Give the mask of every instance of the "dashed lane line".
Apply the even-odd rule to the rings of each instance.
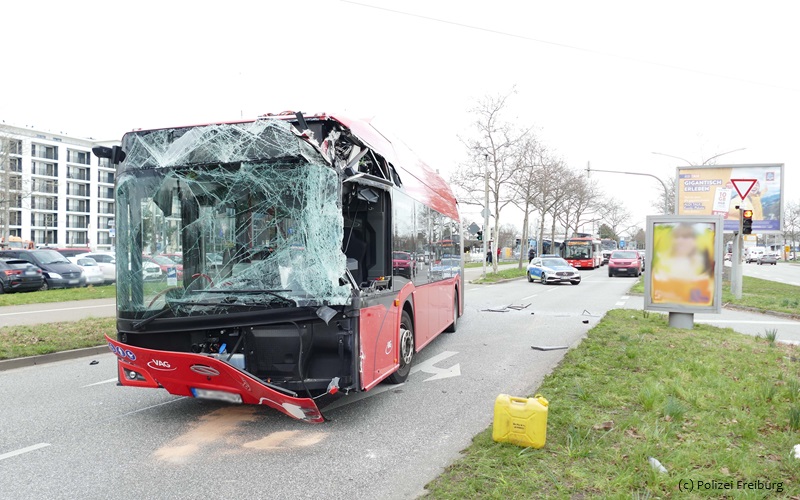
[[[0,455],[0,461],[33,451],[50,446],[50,443],[39,443],[34,445],[23,448],[9,452]]]

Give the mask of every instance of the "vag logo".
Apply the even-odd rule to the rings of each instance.
[[[163,371],[173,371],[177,369],[177,368],[171,366],[169,362],[156,359],[151,359],[147,364],[147,366],[153,369]]]

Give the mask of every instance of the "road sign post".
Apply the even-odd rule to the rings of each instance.
[[[739,212],[739,230],[734,232],[734,238],[732,244],[731,273],[731,292],[736,299],[741,299],[742,295],[742,246],[743,214],[743,210],[740,206],[736,206]]]

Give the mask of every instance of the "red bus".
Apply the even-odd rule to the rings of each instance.
[[[408,377],[415,354],[443,331],[455,331],[463,306],[462,240],[457,202],[446,181],[398,142],[391,142],[368,122],[338,116],[285,113],[251,121],[129,132],[117,148],[95,148],[95,154],[118,164],[116,190],[117,334],[106,339],[117,358],[120,385],[166,389],[170,394],[250,404],[264,404],[305,422],[324,421],[316,402],[374,388],[379,382],[401,383]],[[393,254],[423,255],[444,240],[452,241],[452,255],[459,260],[459,273],[431,273],[421,261],[418,273],[393,273]],[[183,270],[167,269],[159,279],[144,279],[143,254],[150,249],[181,255]]]
[[[576,268],[593,269],[601,267],[602,263],[602,249],[600,240],[589,237],[573,237],[565,240],[562,246],[562,254],[564,259],[572,266]]]

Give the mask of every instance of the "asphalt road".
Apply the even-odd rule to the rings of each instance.
[[[800,286],[800,265],[792,263],[779,262],[775,265],[759,265],[755,263],[746,264],[742,264],[744,276],[748,276]]]
[[[362,397],[350,395],[322,411],[331,420],[319,425],[304,424],[262,407],[228,405],[171,396],[161,390],[116,387],[115,358],[110,354],[0,372],[0,421],[5,432],[0,433],[0,497],[7,498],[365,498],[413,498],[470,443],[471,437],[491,424],[494,399],[500,392],[523,396],[533,392],[566,351],[535,351],[530,346],[575,345],[606,310],[624,305],[632,278],[609,279],[602,270],[584,272],[584,282],[580,286],[531,284],[524,280],[492,285],[468,285],[465,311],[456,334],[443,334],[417,356],[410,380],[401,386],[382,385]],[[510,304],[531,304],[527,309],[488,313],[487,308],[501,308]]]

